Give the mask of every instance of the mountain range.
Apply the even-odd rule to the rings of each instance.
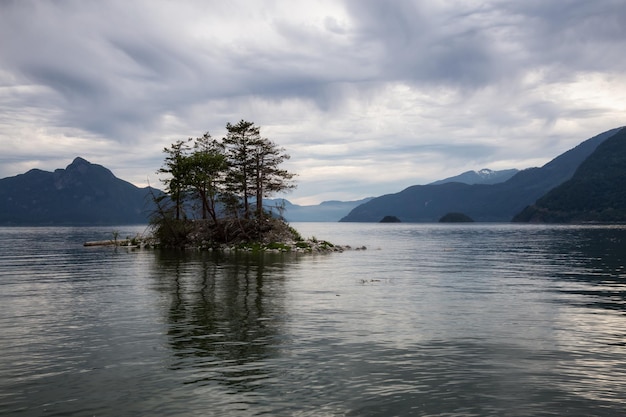
[[[150,187],[140,188],[115,176],[111,171],[101,165],[93,164],[78,156],[64,169],[58,169],[53,172],[34,169],[16,176],[0,179],[0,225],[9,226],[40,225],[103,225],[146,224],[154,209],[153,196],[163,192]],[[373,197],[355,201],[326,201],[317,205],[301,206],[282,199],[265,199],[266,208],[278,213],[277,207],[282,207],[282,212],[286,219],[293,222],[304,221],[338,221],[355,207],[370,200]]]
[[[83,225],[146,224],[153,209],[153,194],[160,195],[161,191],[150,187],[139,188],[130,183],[118,178],[109,170],[101,165],[93,164],[78,156],[64,169],[58,169],[52,172],[35,169],[16,176],[0,179],[0,225]],[[297,205],[285,199],[265,199],[265,207],[275,213],[281,213],[289,222],[334,222],[338,221],[356,207],[369,201],[375,197],[371,197],[355,201],[325,201],[316,205]],[[482,174],[466,172],[457,177],[452,177],[441,181],[475,181]],[[481,170],[483,176],[499,176],[497,171]]]
[[[266,208],[278,213],[278,210],[274,208],[283,206],[283,215],[289,222],[331,222],[338,221],[348,214],[353,209],[374,199],[376,197],[369,197],[364,199],[353,201],[339,201],[335,200],[325,201],[316,205],[300,205],[294,204],[285,199],[274,199],[266,200]],[[497,171],[486,168],[476,171],[467,171],[461,174],[441,180],[437,181],[431,184],[442,184],[452,182],[458,182],[468,184],[493,184],[505,181],[517,173],[518,169],[512,169]]]
[[[92,225],[115,224],[146,224],[153,209],[152,194],[161,192],[149,187],[141,188],[118,178],[108,169],[100,165],[93,164],[77,156],[65,169],[58,169],[52,172],[34,169],[16,176],[0,179],[0,225]]]
[[[294,204],[285,199],[270,199],[264,200],[264,207],[277,214],[281,214],[288,222],[334,222],[338,221],[353,209],[358,206],[369,201],[375,197],[370,197],[364,199],[353,201],[338,201],[334,200],[326,201],[316,205],[300,205]],[[281,207],[280,211],[277,207]]]
[[[301,206],[282,199],[266,200],[266,207],[281,214],[290,222],[311,221],[377,222],[386,217],[399,219],[404,222],[435,222],[448,213],[462,213],[475,221],[492,222],[525,221],[535,222],[626,221],[626,145],[626,129],[618,128],[603,133],[585,141],[539,168],[496,171],[485,169],[467,172],[425,185],[415,185],[396,193],[354,201],[326,201],[317,205]],[[140,188],[116,177],[106,168],[77,157],[65,168],[50,172],[34,169],[22,174],[0,180],[0,225],[91,225],[146,224],[154,209],[153,197],[163,192],[150,187]]]
[[[405,222],[436,222],[447,213],[463,213],[475,221],[488,222],[509,222],[519,213],[553,188],[572,178],[578,168],[596,149],[601,143],[620,132],[621,128],[616,128],[586,140],[576,147],[562,154],[539,168],[529,168],[516,173],[506,181],[495,184],[468,184],[457,182],[411,186],[397,193],[377,197],[355,208],[340,221],[347,222],[378,222],[386,216],[394,216]]]

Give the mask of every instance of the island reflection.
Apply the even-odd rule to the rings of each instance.
[[[185,384],[211,384],[216,383],[233,387],[237,392],[254,391],[260,381],[272,376],[263,361],[277,356],[277,350],[281,343],[281,328],[286,320],[284,280],[290,265],[298,259],[288,254],[212,253],[190,253],[175,251],[160,251],[157,257],[155,276],[158,280],[158,290],[169,297],[169,307],[165,313],[168,327],[167,336],[169,344],[173,351],[172,370],[189,371]]]

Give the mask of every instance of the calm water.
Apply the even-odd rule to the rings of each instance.
[[[209,415],[386,416],[613,416],[626,414],[626,228],[493,225],[326,224],[295,223],[301,234],[355,247],[365,245],[367,249],[324,255],[223,256],[81,246],[85,240],[110,239],[115,228],[122,238],[144,232],[144,227],[96,228],[0,228],[0,416],[205,416]]]

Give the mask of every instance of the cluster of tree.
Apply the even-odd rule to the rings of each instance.
[[[170,243],[181,244],[188,239],[190,220],[203,219],[210,227],[211,240],[229,241],[229,236],[242,235],[249,240],[259,236],[250,236],[251,224],[259,231],[260,224],[270,216],[263,208],[263,198],[295,188],[293,180],[294,174],[280,167],[289,158],[284,149],[260,135],[260,127],[242,119],[238,124],[226,124],[227,134],[221,141],[215,139],[207,132],[201,137],[178,141],[164,149],[165,161],[158,173],[166,176],[161,180],[165,186],[165,194],[158,198],[156,215],[154,220],[161,238],[166,234],[175,241]]]

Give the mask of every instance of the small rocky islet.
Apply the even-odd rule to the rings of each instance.
[[[158,238],[158,233],[150,233],[143,236],[127,237],[119,240],[113,231],[113,239],[85,242],[84,247],[107,246],[150,249],[155,248],[208,251],[235,252],[299,253],[319,253],[342,252],[346,250],[367,250],[365,246],[353,247],[349,245],[337,245],[325,240],[314,237],[303,239],[298,232],[286,223],[281,221],[272,222],[272,227],[266,228],[258,239],[251,240],[240,237],[235,238],[229,242],[220,242],[215,239],[215,234],[205,222],[191,221],[186,229],[185,234],[180,236],[175,240],[167,240],[163,242]]]

